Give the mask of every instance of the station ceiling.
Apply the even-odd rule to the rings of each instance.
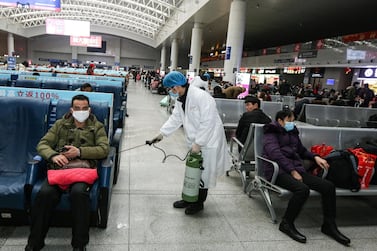
[[[0,20],[10,25],[19,25],[25,31],[37,27],[44,26],[46,17],[49,17],[89,21],[94,25],[101,27],[111,35],[125,37],[122,32],[115,32],[122,30],[138,36],[140,41],[155,41],[154,47],[158,47],[164,44],[168,45],[172,36],[178,36],[180,40],[180,47],[189,48],[191,40],[191,32],[194,22],[199,22],[203,24],[203,36],[202,51],[209,51],[213,46],[226,44],[226,37],[228,26],[230,7],[232,0],[88,0],[84,1],[78,0],[61,0],[61,12],[40,11],[23,8],[0,7]],[[330,38],[348,34],[377,30],[377,1],[371,0],[247,0],[246,15],[246,26],[244,42],[244,50],[248,51],[319,39]],[[189,12],[187,8],[191,3],[193,7],[201,6],[182,24],[171,28],[171,22],[180,14]],[[159,33],[164,30],[172,33],[163,40],[158,40]]]

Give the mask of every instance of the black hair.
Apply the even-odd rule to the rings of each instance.
[[[81,85],[80,90],[82,91],[84,89],[89,87],[93,89],[92,85],[89,83],[85,83]]]
[[[289,117],[294,116],[294,115],[293,111],[292,111],[288,109],[283,109],[285,110],[282,110],[276,113],[275,119],[277,122],[279,118],[280,119],[284,121],[285,118]]]
[[[255,96],[249,95],[245,97],[245,103],[252,103],[254,106],[254,104],[258,104],[258,108],[260,108],[261,104],[261,103],[260,99]]]
[[[72,96],[71,107],[73,107],[73,104],[74,100],[79,100],[83,101],[85,100],[87,101],[89,106],[90,106],[89,99],[87,96],[81,94],[77,95],[73,97]]]
[[[222,88],[219,86],[215,86],[213,90],[214,94],[221,94],[222,92]]]

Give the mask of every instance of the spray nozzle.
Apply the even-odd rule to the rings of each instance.
[[[155,140],[147,140],[145,144],[148,144],[149,146],[159,141]]]

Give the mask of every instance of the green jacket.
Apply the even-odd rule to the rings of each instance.
[[[95,116],[91,114],[87,120],[85,128],[76,128],[73,117],[70,112],[63,116],[63,118],[56,121],[46,134],[40,141],[37,146],[37,151],[44,159],[48,161],[48,168],[57,169],[60,167],[51,162],[51,158],[59,154],[59,149],[62,149],[66,145],[72,145],[80,149],[80,158],[85,159],[90,161],[91,166],[96,167],[97,165],[97,160],[106,158],[109,152],[109,144],[105,129],[103,124],[97,120]]]

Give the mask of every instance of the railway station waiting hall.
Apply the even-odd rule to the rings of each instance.
[[[377,17],[375,13],[377,2],[364,0],[345,2],[319,0],[302,4],[297,0],[278,1],[272,0],[171,0],[85,1],[67,0],[18,2],[5,0],[0,2],[0,222],[0,250],[170,250],[374,250],[377,244],[376,217],[377,176],[374,171],[377,155],[377,64]]]

